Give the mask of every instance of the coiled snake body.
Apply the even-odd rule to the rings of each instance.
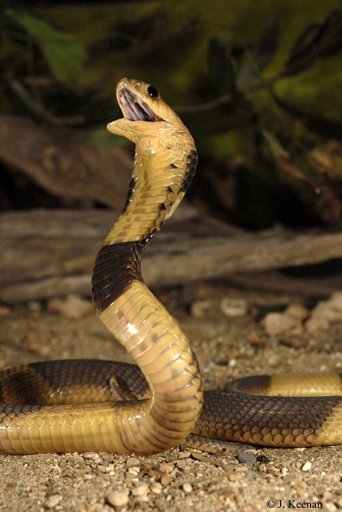
[[[134,170],[124,211],[108,234],[96,259],[93,275],[93,296],[100,319],[113,335],[127,350],[138,366],[107,361],[71,360],[34,363],[4,370],[0,374],[0,453],[27,453],[81,451],[105,451],[125,453],[156,453],[183,442],[192,434],[222,440],[231,440],[271,446],[307,446],[342,443],[341,423],[342,414],[341,381],[338,375],[289,377],[284,383],[282,378],[269,377],[249,378],[236,381],[229,392],[203,391],[201,376],[196,358],[183,331],[143,282],[140,269],[141,252],[145,244],[172,214],[182,199],[196,169],[197,154],[194,142],[189,132],[177,115],[165,104],[154,87],[138,80],[122,79],[117,86],[117,99],[124,117],[108,125],[109,132],[129,138],[136,146]],[[272,393],[276,395],[302,395],[308,393],[332,396],[257,396]]]

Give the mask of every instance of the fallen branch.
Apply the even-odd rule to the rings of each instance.
[[[49,127],[38,125],[28,118],[1,114],[0,119],[0,159],[8,166],[22,172],[39,185],[55,195],[65,198],[90,199],[115,208],[122,208],[132,170],[132,160],[126,151],[118,145],[99,147],[86,144],[75,141],[59,130]]]
[[[294,233],[279,228],[256,233],[248,233],[232,228],[212,219],[199,217],[193,208],[182,208],[173,222],[156,237],[147,248],[143,262],[143,273],[147,282],[152,286],[175,285],[192,282],[200,279],[217,278],[243,272],[257,272],[293,266],[317,263],[342,257],[342,232],[331,233],[315,231],[303,233]],[[105,235],[117,214],[103,210],[40,210],[34,211],[5,213],[0,216],[0,230],[2,234],[2,250],[0,256],[0,300],[11,303],[73,293],[90,294],[90,278],[93,261]]]

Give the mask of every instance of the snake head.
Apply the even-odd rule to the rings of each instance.
[[[174,127],[178,128],[184,126],[177,114],[162,100],[156,88],[152,85],[139,80],[124,78],[118,82],[116,89],[116,97],[124,117],[108,124],[107,128],[112,134],[122,135],[136,143],[138,137],[145,136],[159,136],[160,132]]]

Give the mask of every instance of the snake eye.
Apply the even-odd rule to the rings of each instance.
[[[153,85],[149,85],[149,87],[147,88],[147,92],[151,98],[157,98],[159,96],[159,92],[158,91]]]

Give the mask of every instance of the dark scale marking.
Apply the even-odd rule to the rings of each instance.
[[[142,241],[141,242],[140,241],[141,247],[144,247],[146,243],[150,241],[151,239],[157,232],[160,228],[163,223],[161,223],[158,229],[156,228],[151,229],[150,231]]]
[[[137,179],[133,176],[132,176],[130,181],[128,191],[126,200],[125,205],[123,209],[123,213],[126,211],[131,201],[133,194],[134,193]]]
[[[58,397],[61,405],[65,396],[64,392],[75,386],[95,387],[112,395],[113,399],[131,399],[144,395],[148,389],[147,384],[138,367],[125,363],[101,360],[78,360],[59,360],[33,363],[4,371],[0,383],[0,402],[18,406],[23,403],[34,405],[48,405],[50,394],[55,402]],[[120,384],[119,388],[115,388],[115,380]],[[11,402],[7,401],[10,396]]]
[[[93,273],[92,286],[93,299],[99,311],[103,311],[105,309],[124,292],[133,280],[137,280],[142,281],[140,265],[141,253],[141,244],[136,242],[122,242],[103,246],[99,252],[96,259]]]
[[[236,392],[255,394],[264,393],[268,394],[269,389],[271,384],[271,376],[267,375],[258,375],[260,376],[244,377],[230,382],[225,386],[225,390],[229,391],[232,390]]]
[[[215,432],[217,423],[222,423],[226,431],[233,429],[241,432],[243,425],[259,425],[260,429],[265,428],[271,431],[272,429],[299,428],[301,433],[307,429],[312,433],[320,429],[333,410],[340,402],[340,397],[277,397],[273,396],[263,397],[239,393],[231,393],[215,391],[206,391],[202,413],[202,423],[208,430],[210,436],[216,437]],[[229,401],[229,410],[221,405]],[[212,417],[212,424],[207,420]]]
[[[190,185],[196,171],[198,160],[198,156],[196,151],[195,150],[191,150],[188,157],[187,168],[186,172],[185,177],[182,184],[181,191],[185,193]]]

